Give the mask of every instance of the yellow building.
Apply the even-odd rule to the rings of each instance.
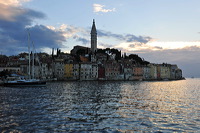
[[[67,79],[72,79],[73,77],[73,64],[65,64],[64,67],[64,78]]]

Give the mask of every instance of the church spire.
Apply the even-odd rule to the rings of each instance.
[[[95,20],[93,18],[93,23],[91,31],[91,51],[94,53],[97,49],[97,33],[95,24]]]
[[[95,19],[93,19],[93,23],[91,33],[96,33],[96,28],[95,23]]]

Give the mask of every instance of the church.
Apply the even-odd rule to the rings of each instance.
[[[92,53],[96,52],[97,50],[97,33],[95,24],[95,20],[93,18],[93,23],[91,31],[90,35],[91,33],[91,49]]]
[[[73,55],[76,55],[78,51],[79,52],[82,52],[86,54],[93,53],[95,53],[97,50],[97,32],[95,24],[95,20],[93,18],[93,25],[92,23],[91,34],[90,32],[91,36],[91,47],[90,48],[82,46],[77,46],[79,45],[75,46],[74,47],[71,51],[72,56]]]

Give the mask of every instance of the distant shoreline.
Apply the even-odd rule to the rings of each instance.
[[[110,81],[116,81],[114,82],[121,81],[127,81],[131,82],[132,81],[136,82],[139,81],[137,82],[150,81],[175,81],[182,80],[186,80],[186,78],[181,78],[183,79],[176,79],[170,80],[172,79],[164,80],[160,79],[162,80],[45,80],[43,81],[50,82],[76,82],[91,81],[103,81],[101,82]],[[3,86],[4,84],[4,83],[1,79],[0,81],[0,86]]]
[[[101,80],[103,79],[99,80],[98,79],[96,80],[78,80],[70,79],[56,80],[47,80],[47,82],[51,82],[60,81],[174,81],[181,80],[185,80],[187,79],[183,77],[182,79],[163,79],[157,80],[159,79],[145,80]]]

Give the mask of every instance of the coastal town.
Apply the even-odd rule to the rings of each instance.
[[[91,47],[76,46],[68,53],[63,52],[58,48],[56,49],[52,48],[52,54],[42,53],[35,53],[31,52],[30,54],[26,53],[21,53],[17,55],[13,56],[0,55],[0,76],[1,80],[10,80],[21,77],[27,79],[31,74],[31,78],[40,79],[48,81],[53,80],[64,80],[69,81],[74,80],[78,80],[82,81],[87,80],[125,80],[136,81],[169,80],[178,80],[183,79],[182,74],[182,70],[175,64],[162,63],[160,64],[151,63],[147,61],[135,54],[127,54],[117,49],[111,48],[101,49],[97,48],[97,32],[94,19],[91,31]],[[28,64],[32,64],[31,68]]]

